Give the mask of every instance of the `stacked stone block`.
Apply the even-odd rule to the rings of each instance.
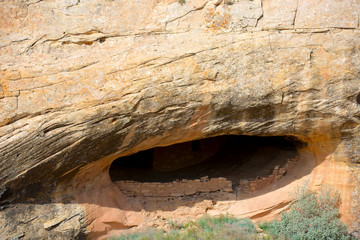
[[[126,195],[131,196],[158,197],[177,197],[193,195],[198,193],[223,192],[233,192],[232,182],[222,177],[208,179],[210,177],[206,176],[199,179],[191,180],[187,179],[175,180],[177,181],[163,183],[159,182],[139,182],[126,180],[124,181],[117,181],[116,184]],[[239,182],[239,186],[240,192],[246,193],[247,192],[253,192],[264,188],[277,181],[287,173],[293,169],[299,158],[299,156],[289,159],[283,167],[275,166],[272,172],[272,174],[267,177],[258,177],[254,180],[242,179]]]
[[[163,197],[167,197],[171,196],[174,197],[192,195],[198,193],[205,193],[219,191],[232,192],[232,182],[225,179],[221,177],[219,178],[214,178],[202,177],[204,178],[192,180],[184,179],[166,183],[154,182],[146,182],[124,181],[117,181],[116,184],[122,191],[128,195],[141,196]]]
[[[242,180],[239,181],[240,190],[243,192],[253,192],[264,188],[277,181],[282,177],[288,172],[291,171],[297,162],[299,158],[299,156],[297,156],[293,158],[288,160],[286,164],[282,167],[278,166],[279,165],[275,166],[274,170],[273,170],[271,175],[267,177],[258,177],[254,180],[250,181],[246,179]]]

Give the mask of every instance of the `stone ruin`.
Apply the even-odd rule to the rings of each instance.
[[[232,186],[232,182],[220,177],[221,178],[206,178],[192,180],[184,179],[180,181],[174,181],[169,183],[151,182],[147,182],[123,181],[117,181],[116,184],[124,194],[128,195],[135,196],[160,197],[176,197],[193,195],[197,193],[205,193],[221,191],[229,192],[233,192]]]
[[[234,192],[232,181],[223,177],[213,178],[206,176],[199,179],[192,180],[186,179],[177,180],[172,182],[165,183],[157,182],[141,182],[129,180],[120,181],[116,181],[116,184],[123,193],[128,196],[162,197],[177,197],[193,195],[199,193],[222,192]],[[253,180],[245,179],[241,179],[238,183],[237,189],[244,193],[257,191],[262,189],[277,181],[288,172],[292,170],[299,158],[299,156],[289,159],[285,165],[281,167],[277,165],[272,172],[272,174],[266,177],[258,177]]]
[[[299,155],[286,140],[273,138],[254,138],[254,140],[240,137],[231,136],[231,137],[224,136],[216,138],[200,140],[179,144],[165,148],[160,148],[154,149],[120,159],[125,165],[116,170],[123,179],[114,179],[114,182],[125,195],[131,197],[179,197],[190,196],[200,194],[204,195],[209,194],[216,195],[216,193],[224,196],[230,193],[235,193],[238,198],[238,194],[244,194],[260,190],[268,186],[277,181],[288,172],[292,170],[299,159]],[[247,169],[246,161],[251,161],[251,157],[255,159],[262,165],[271,164],[271,169],[265,173],[255,173],[249,174],[252,170]],[[284,151],[283,159],[271,159],[271,152],[275,149],[280,152]],[[214,164],[214,159],[219,162],[223,161],[232,171]],[[252,141],[257,141],[258,146],[251,150],[255,152],[245,152],[248,148],[248,144],[256,144]],[[239,162],[233,161],[227,162],[228,155],[232,158],[240,158]],[[285,150],[278,149],[274,146],[278,145],[283,147],[286,146],[290,149]],[[209,172],[211,176],[205,174],[204,168],[210,168]],[[271,141],[275,142],[269,151],[269,145]],[[131,166],[125,161],[131,161]],[[160,177],[165,175],[169,175],[166,177]],[[114,177],[114,173],[110,174]]]
[[[282,177],[288,172],[292,170],[299,159],[299,155],[293,158],[288,160],[286,164],[282,167],[276,165],[271,175],[267,177],[258,177],[257,179],[253,180],[250,181],[245,179],[239,181],[239,186],[241,190],[246,191],[254,192],[255,191],[260,190],[273,183],[277,181]]]

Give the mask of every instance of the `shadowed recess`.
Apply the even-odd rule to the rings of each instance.
[[[110,176],[113,181],[121,181],[125,180],[141,182],[166,182],[179,181],[183,179],[200,179],[204,177],[211,178],[215,178],[222,177],[232,181],[234,185],[241,179],[248,179],[250,180],[271,175],[275,167],[285,165],[288,160],[298,156],[296,146],[300,142],[286,137],[274,137],[240,136],[231,135],[216,137],[177,144],[165,147],[160,147],[142,151],[132,155],[116,159],[112,164],[110,168]]]
[[[356,97],[356,101],[359,105],[360,103],[360,92]]]

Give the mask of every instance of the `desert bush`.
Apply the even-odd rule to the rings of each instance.
[[[341,203],[340,194],[329,187],[324,187],[319,191],[310,190],[308,186],[299,188],[295,193],[294,196],[295,201],[291,206],[289,211],[282,213],[280,221],[276,220],[269,223],[261,224],[260,227],[268,232],[277,239],[306,240],[345,240],[350,239],[345,225],[339,219],[340,215],[338,209]]]
[[[205,216],[195,221],[191,221],[184,224],[178,224],[174,222],[169,223],[172,229],[167,232],[161,230],[151,229],[142,232],[123,235],[114,239],[118,240],[131,240],[129,239],[138,240],[199,240],[197,239],[206,240],[249,240],[258,239],[256,234],[257,232],[253,223],[247,219],[240,219],[227,215],[223,215],[218,217],[213,217]]]

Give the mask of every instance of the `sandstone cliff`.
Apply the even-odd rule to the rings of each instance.
[[[219,135],[292,136],[306,143],[311,154],[315,156],[314,168],[309,177],[312,187],[327,182],[340,191],[343,200],[342,217],[354,229],[359,228],[360,140],[360,55],[360,0],[228,0],[186,0],[184,4],[177,0],[109,1],[52,0],[3,0],[0,4],[0,238],[21,237],[29,239],[103,237],[112,231],[136,226],[146,218],[146,213],[129,211],[128,203],[109,176],[108,169],[113,159],[150,148]],[[272,212],[260,206],[254,206],[252,212],[268,214]],[[283,206],[273,201],[270,206]]]

